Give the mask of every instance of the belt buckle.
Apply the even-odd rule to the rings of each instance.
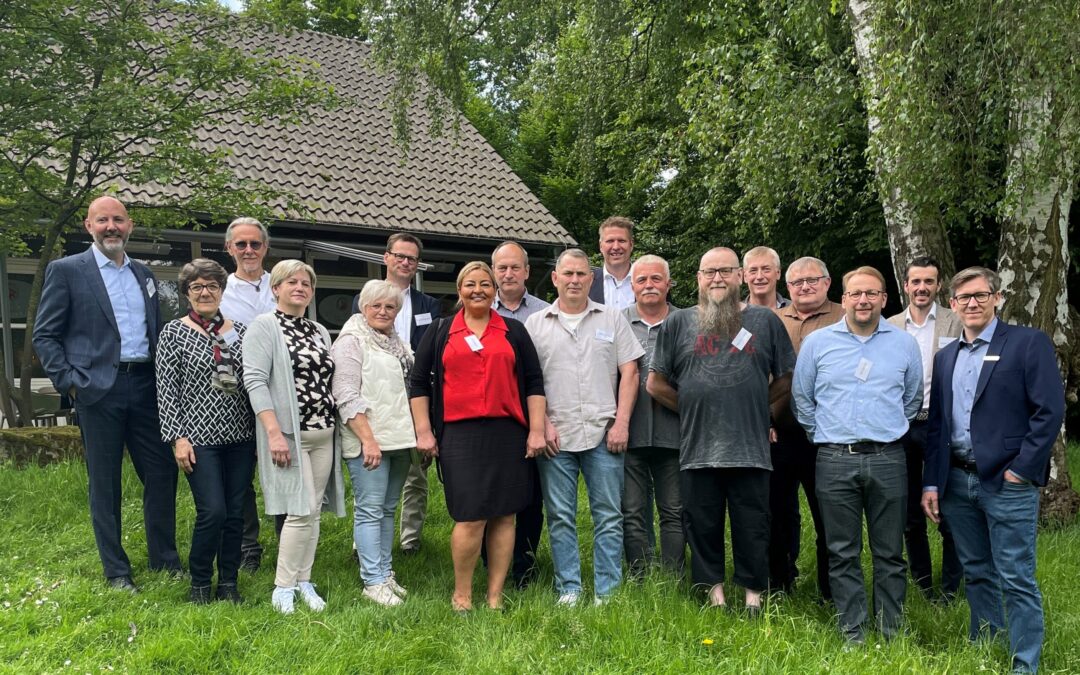
[[[850,443],[848,444],[844,444],[843,446],[845,450],[848,454],[860,454],[855,449],[855,444]]]

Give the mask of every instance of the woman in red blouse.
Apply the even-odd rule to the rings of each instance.
[[[419,451],[439,459],[448,510],[455,523],[450,540],[455,574],[455,589],[451,603],[456,612],[472,609],[472,577],[487,529],[488,571],[487,605],[494,609],[501,608],[503,587],[514,549],[514,515],[532,501],[536,469],[532,458],[543,452],[545,401],[542,374],[534,346],[520,321],[505,319],[491,309],[496,290],[494,275],[487,264],[477,261],[466,264],[457,277],[460,311],[443,319],[426,332],[417,349],[415,364],[410,375],[410,395]]]

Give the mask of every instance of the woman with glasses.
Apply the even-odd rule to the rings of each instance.
[[[296,592],[312,611],[322,611],[326,606],[310,579],[319,537],[321,510],[328,510],[344,516],[342,477],[340,467],[340,438],[335,426],[335,403],[330,387],[334,367],[327,328],[304,317],[315,291],[316,275],[310,266],[299,260],[282,260],[272,269],[270,283],[278,305],[274,313],[257,316],[249,328],[244,353],[244,378],[256,419],[256,438],[265,509],[268,514],[287,514],[280,536],[275,585],[271,600],[274,608],[285,615],[293,613]]]
[[[219,310],[227,273],[217,262],[199,258],[185,265],[179,273],[179,289],[191,307],[187,315],[167,323],[160,334],[156,356],[156,376],[160,423],[163,441],[172,444],[177,465],[187,476],[197,511],[189,558],[191,581],[190,600],[197,604],[210,603],[214,561],[216,557],[219,574],[215,598],[238,603],[243,600],[237,588],[243,530],[243,499],[255,468],[254,417],[242,384],[242,342],[246,327],[223,318]]]

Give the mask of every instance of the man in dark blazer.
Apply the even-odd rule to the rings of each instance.
[[[403,303],[395,321],[395,330],[402,339],[410,344],[415,351],[422,337],[434,320],[440,316],[440,305],[438,300],[412,287],[422,252],[422,241],[417,237],[407,233],[395,233],[388,238],[384,260],[386,267],[386,280],[403,290]],[[400,546],[403,554],[408,555],[418,552],[420,546],[422,529],[426,514],[428,490],[427,470],[429,461],[420,466],[415,464],[410,467],[402,493]],[[353,298],[352,313],[359,312],[359,293]]]
[[[1013,672],[1036,672],[1045,630],[1040,592],[1035,577],[1035,554],[1039,488],[1048,482],[1051,451],[1062,425],[1065,407],[1063,385],[1051,340],[1039,330],[1007,324],[996,317],[996,307],[1001,298],[998,276],[986,268],[972,267],[953,276],[951,306],[965,327],[960,339],[937,352],[934,363],[922,503],[926,515],[936,523],[943,517],[949,524],[963,569],[971,618],[969,637],[973,640],[986,633],[993,636],[1008,627]]]
[[[124,250],[133,225],[123,204],[113,197],[100,197],[90,204],[84,226],[94,242],[86,252],[51,262],[47,268],[33,334],[34,348],[55,388],[73,400],[79,421],[89,479],[89,497],[92,525],[105,575],[111,587],[132,592],[138,591],[131,577],[131,566],[121,542],[121,470],[125,445],[144,488],[143,509],[150,569],[182,572],[175,541],[175,496],[178,470],[170,447],[162,441],[159,423],[153,359],[162,322],[155,280],[149,268],[128,258]]]
[[[635,224],[628,217],[612,216],[603,221],[599,227],[599,246],[604,262],[601,267],[593,268],[593,279],[588,298],[600,304],[612,305],[618,311],[633,305],[635,300],[630,281],[631,254],[634,248],[633,230]]]

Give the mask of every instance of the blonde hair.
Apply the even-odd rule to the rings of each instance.
[[[316,288],[316,273],[312,267],[303,261],[294,259],[286,259],[280,261],[272,268],[270,282],[271,288],[276,287],[288,278],[300,271],[304,271],[309,275],[312,287]]]
[[[497,284],[494,274],[490,266],[486,263],[482,261],[471,261],[462,268],[457,277],[456,284],[456,288],[460,290],[466,276],[470,273],[478,269],[483,270],[489,277],[493,284]]]

